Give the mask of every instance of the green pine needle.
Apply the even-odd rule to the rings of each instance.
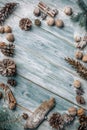
[[[87,11],[87,6],[83,0],[77,0],[77,3],[82,10],[83,11],[87,12],[85,11]]]

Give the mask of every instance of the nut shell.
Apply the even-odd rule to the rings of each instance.
[[[85,114],[85,110],[83,108],[79,108],[81,109],[78,109],[77,114],[79,116],[81,116]]]
[[[81,82],[79,80],[75,80],[73,84],[75,88],[80,88],[81,86]]]
[[[64,11],[66,15],[70,16],[71,14],[72,16],[72,8],[70,7],[65,7]]]
[[[64,27],[64,23],[61,19],[57,19],[55,22],[56,26],[60,28]]]
[[[53,26],[55,22],[54,18],[51,18],[51,17],[47,19],[47,25],[52,26]]]
[[[6,39],[10,42],[14,42],[15,38],[14,40],[14,35],[12,33],[8,33],[6,37]]]

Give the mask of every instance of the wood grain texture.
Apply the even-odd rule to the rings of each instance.
[[[85,32],[83,28],[82,30],[76,23],[75,25],[71,22],[70,17],[66,16],[63,12],[63,8],[67,5],[73,6],[73,10],[80,11],[76,3],[75,5],[75,1],[71,0],[53,0],[45,0],[49,5],[50,6],[55,6],[59,8],[59,13],[58,17],[63,19],[65,24],[65,28],[63,29],[59,29],[56,27],[51,27],[47,26],[46,21],[42,21],[42,26],[39,28],[37,27],[33,24],[32,30],[28,32],[24,31],[22,31],[19,27],[19,20],[23,17],[29,17],[34,22],[35,16],[34,18],[33,11],[35,7],[35,6],[38,2],[38,0],[32,0],[34,1],[26,0],[13,0],[12,1],[16,1],[19,3],[19,7],[17,9],[6,21],[5,25],[10,25],[13,29],[13,33],[15,36],[15,41],[14,43],[16,48],[15,51],[14,61],[16,62],[19,76],[16,77],[18,84],[16,88],[11,88],[14,94],[17,99],[18,105],[19,103],[22,107],[16,111],[20,114],[22,110],[26,111],[28,109],[34,111],[37,106],[43,101],[50,98],[52,96],[56,98],[56,102],[57,102],[55,109],[52,111],[58,111],[62,113],[66,112],[68,108],[74,104],[78,105],[76,102],[75,97],[76,95],[75,90],[72,84],[75,79],[77,79],[81,80],[82,85],[84,89],[84,91],[87,91],[86,83],[87,83],[86,81],[82,80],[70,66],[64,61],[64,57],[71,56],[69,57],[74,57],[74,54],[76,50],[74,46],[74,37],[77,33],[78,34],[82,36]],[[47,121],[46,120],[39,128],[39,130],[50,130],[50,128]],[[78,124],[77,120],[73,125],[68,128],[65,129],[69,130],[76,130],[78,125]],[[0,34],[0,41],[4,41],[8,43],[6,39],[5,38],[6,34]],[[0,5],[0,7],[4,5],[5,3],[10,1],[11,0],[7,0],[5,1],[1,0]],[[6,84],[6,78],[1,76],[0,77],[0,81],[4,81]],[[6,58],[3,56],[0,52],[0,59]],[[86,102],[87,100],[87,93],[85,93],[84,95]],[[87,109],[87,103],[85,106],[81,106]],[[86,48],[84,51],[86,52]],[[3,100],[2,103],[0,104],[3,104]],[[16,130],[16,128],[13,129]]]

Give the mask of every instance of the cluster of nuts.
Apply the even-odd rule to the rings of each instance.
[[[79,80],[75,80],[73,84],[73,85],[76,89],[76,95],[77,93],[76,100],[78,104],[85,104],[86,103],[84,97],[82,96],[84,93],[83,88],[82,90],[81,82]]]
[[[14,42],[14,35],[12,33],[12,28],[11,27],[7,25],[8,26],[0,26],[0,32],[1,34],[6,33],[7,33],[6,38],[9,42]]]

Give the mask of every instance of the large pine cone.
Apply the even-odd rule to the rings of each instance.
[[[0,24],[3,24],[6,18],[12,13],[14,9],[17,5],[17,3],[6,3],[6,4],[0,11]]]
[[[60,113],[53,113],[49,120],[49,123],[51,127],[58,130],[63,129],[64,125],[64,121]]]
[[[28,18],[22,18],[19,22],[19,26],[21,29],[26,31],[31,29],[32,23],[32,21]]]
[[[13,60],[9,59],[5,59],[2,61],[0,61],[0,74],[3,76],[14,76],[16,73],[16,65]]]
[[[3,47],[1,50],[2,53],[6,56],[13,56],[14,52],[14,50],[15,46],[13,44],[9,44],[4,46]]]

